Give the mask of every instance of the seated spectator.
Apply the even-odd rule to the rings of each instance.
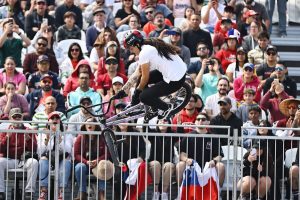
[[[191,6],[187,7],[186,6],[184,13],[184,19],[182,19],[182,20],[178,27],[183,31],[181,32],[183,32],[187,31],[190,27],[190,19],[192,15],[193,14],[195,13],[195,9]]]
[[[209,1],[207,5],[206,5],[201,8],[202,22],[204,24],[200,25],[205,29],[206,29],[211,33],[215,32],[214,31],[215,24],[216,24],[218,20],[222,18],[222,15],[224,11],[225,6],[223,4],[219,3],[219,0],[212,0],[210,1]]]
[[[244,47],[240,47],[237,49],[236,56],[236,62],[234,62],[228,65],[228,67],[226,70],[226,75],[228,78],[230,82],[230,87],[233,88],[233,84],[234,80],[243,74],[243,68],[244,64],[248,62],[248,60],[246,52],[243,48]]]
[[[10,18],[6,20],[2,23],[3,31],[0,37],[0,42],[1,40],[0,47],[0,56],[1,54],[0,61],[0,68],[3,68],[4,66],[5,59],[10,56],[13,57],[16,62],[16,67],[20,68],[22,67],[21,60],[22,51],[23,47],[28,47],[31,43],[30,39],[25,36],[22,32],[20,32],[19,26],[11,19],[13,18]],[[13,33],[20,35],[20,39],[13,36]]]
[[[241,101],[243,100],[243,94],[245,89],[251,89],[255,91],[255,95],[254,100],[256,103],[260,103],[261,95],[261,88],[257,87],[260,85],[260,81],[256,75],[255,74],[254,70],[254,65],[251,63],[245,63],[243,67],[243,74],[236,79],[234,80],[233,87],[234,93],[236,100],[240,102]]]
[[[118,62],[118,67],[117,71],[125,75],[126,74],[125,70],[125,66],[124,61],[121,57],[120,54],[120,48],[117,42],[115,41],[109,41],[105,47],[106,48],[105,52],[105,56],[101,57],[99,60],[96,75],[97,73],[97,78],[106,73],[107,73],[107,71],[105,63],[107,58],[112,56],[116,58]]]
[[[218,104],[218,102],[222,97],[226,97],[230,89],[229,85],[229,81],[226,77],[222,77],[218,80],[217,87],[218,92],[215,94],[208,96],[206,100],[204,105],[205,105],[204,109],[210,118],[210,119],[220,113],[220,108]],[[235,99],[229,97],[231,100],[231,105],[230,109],[232,112],[236,112],[237,108],[236,101]]]
[[[86,110],[84,108],[80,108],[80,111],[77,113],[73,115],[69,118],[69,122],[85,122],[88,118],[92,117],[90,113]],[[87,107],[92,105],[92,101],[90,97],[86,96],[85,96],[80,99],[80,105]],[[69,124],[68,127],[68,131],[80,131],[81,125],[79,124]],[[94,113],[93,109],[91,108],[88,109],[88,110],[93,113]]]
[[[220,111],[218,115],[212,118],[210,122],[210,125],[226,126],[230,126],[230,132],[228,133],[229,129],[225,128],[216,129],[218,128],[212,128],[211,131],[213,134],[228,135],[233,136],[233,130],[236,129],[238,130],[238,134],[240,137],[241,133],[241,127],[243,123],[242,122],[234,113],[230,111],[232,104],[230,97],[222,96],[218,102],[219,108]],[[229,143],[227,142],[229,142],[227,138],[221,139],[220,138],[221,146],[228,145]]]
[[[36,2],[35,8],[32,12],[25,16],[25,28],[24,30],[28,37],[32,40],[37,32],[39,31],[43,23],[45,23],[46,26],[48,26],[52,27],[53,30],[55,30],[55,20],[50,14],[49,16],[47,2],[46,0],[37,0]]]
[[[231,6],[226,6],[222,15],[222,18],[217,21],[214,28],[214,33],[220,33],[225,37],[226,37],[227,31],[231,29],[232,28],[237,29],[237,26],[235,22],[234,17],[235,13],[234,12],[234,8]],[[222,24],[226,27],[224,30],[224,26],[222,29]]]
[[[255,142],[252,147],[251,152],[250,150],[244,155],[243,160],[243,177],[239,181],[237,185],[241,192],[239,199],[246,198],[253,198],[252,191],[255,190],[255,194],[254,195],[256,199],[263,199],[267,195],[269,190],[271,186],[272,181],[271,181],[273,169],[273,160],[272,155],[268,154],[268,146],[266,145],[266,141],[260,139]]]
[[[186,8],[192,8],[196,14],[197,12],[198,14],[198,5],[196,0],[183,1],[173,0],[170,0],[166,1],[166,3],[167,5],[173,13],[173,16],[176,18],[184,18],[186,15]]]
[[[58,196],[58,200],[63,200],[63,193],[68,183],[69,178],[71,174],[72,165],[71,162],[71,158],[73,142],[73,136],[70,134],[63,134],[64,130],[62,122],[60,118],[60,114],[55,111],[48,115],[48,120],[49,124],[47,125],[47,129],[51,131],[51,133],[39,133],[37,138],[38,144],[38,153],[40,157],[39,164],[39,175],[40,195],[39,200],[45,200],[48,196],[48,187],[50,171],[49,169],[54,170],[58,170],[59,175],[58,177],[59,187]],[[55,148],[59,148],[58,153],[59,151],[59,169],[55,169]],[[59,135],[58,144],[59,145],[55,145],[56,140],[55,135],[49,135],[51,134],[55,134],[56,130],[58,124],[59,124],[61,135]]]
[[[270,37],[268,33],[266,32],[260,32],[258,36],[258,45],[252,50],[248,52],[248,58],[249,62],[255,64],[255,65],[260,64],[262,64],[266,62],[266,50],[268,45],[270,41]]]
[[[57,103],[56,99],[52,96],[48,96],[45,100],[45,105],[44,103],[45,110],[40,112],[35,113],[33,117],[32,118],[31,128],[35,130],[43,130],[47,128],[46,123],[48,120],[48,115],[53,112],[55,111],[59,116],[62,122],[67,122],[67,118],[66,117],[62,112],[56,111],[57,107]],[[46,122],[44,123],[37,123],[39,122]]]
[[[68,56],[62,63],[59,67],[59,77],[61,81],[62,84],[65,85],[67,81],[67,80],[71,74],[76,68],[76,67],[80,61],[84,59],[84,56],[81,48],[79,44],[75,42],[76,43],[72,43],[69,47],[68,54]]]
[[[171,28],[171,27],[166,24],[165,25],[165,20],[164,16],[162,12],[157,12],[154,14],[154,18],[153,23],[155,25],[155,29],[150,32],[148,36],[149,38],[153,38],[157,37],[162,38],[165,32],[164,30],[167,29],[167,30]]]
[[[64,84],[63,94],[65,97],[71,92],[76,90],[79,86],[79,74],[82,73],[88,73],[89,75],[89,87],[94,88],[95,88],[95,80],[94,82],[95,77],[93,73],[90,65],[88,61],[86,60],[80,60],[76,67],[71,74],[67,80],[65,86]]]
[[[112,79],[112,86],[110,90],[108,91],[106,96],[104,96],[104,102],[106,102],[110,100],[110,98],[117,94],[122,88],[124,84],[124,79],[119,76],[117,76]],[[107,112],[106,117],[110,117],[116,114],[115,109],[119,104],[125,104],[125,105],[130,102],[130,101],[129,97],[125,97],[121,99],[117,99],[113,100],[110,106],[110,110]],[[105,114],[108,108],[108,106],[106,103],[103,108],[103,111]]]
[[[0,163],[0,199],[6,199],[5,187],[5,176],[6,170],[20,168],[20,164],[22,155],[26,152],[29,152],[36,155],[37,143],[36,138],[34,134],[28,133],[2,132],[0,135],[1,154]],[[38,161],[30,154],[29,158],[25,160],[24,164],[21,168],[23,168],[27,175],[27,180],[26,185],[24,185],[24,194],[25,199],[30,199],[34,194],[36,190],[36,184],[38,172]],[[8,129],[11,130],[30,130],[25,127],[23,123],[18,123],[18,121],[23,121],[23,116],[22,112],[20,108],[12,108],[9,113],[9,120],[13,121],[13,123],[9,125]]]
[[[5,90],[4,85],[9,82],[13,82],[15,85],[16,89],[16,93],[24,95],[26,90],[26,78],[23,74],[16,70],[16,63],[13,57],[7,57],[5,60],[4,66],[4,70],[0,73],[0,95],[5,93]]]
[[[46,24],[42,24],[40,29],[35,35],[31,42],[31,45],[34,49],[34,45],[35,45],[37,40],[39,37],[43,37],[47,39],[48,42],[47,51],[50,54],[54,55],[54,47],[53,47],[55,43],[54,43],[55,41],[54,36],[53,38],[55,29],[53,31],[52,28],[49,26],[44,25]]]
[[[65,113],[65,106],[64,97],[58,92],[52,89],[52,85],[53,83],[52,78],[49,74],[45,74],[41,77],[40,88],[27,95],[27,100],[29,103],[30,113],[30,117],[32,117],[35,113],[44,111],[45,109],[45,101],[48,96],[54,96],[57,101],[57,111],[59,111]]]
[[[38,71],[35,72],[29,76],[28,81],[28,85],[29,91],[30,93],[40,88],[40,84],[42,76],[46,74],[47,74],[52,77],[52,88],[59,91],[61,86],[58,79],[58,75],[55,73],[49,70],[50,66],[50,61],[47,55],[41,55],[38,57],[37,64]]]
[[[180,54],[179,55],[187,65],[187,67],[190,63],[190,57],[191,59],[190,51],[186,46],[182,44],[182,32],[179,28],[175,27],[174,27],[170,29],[172,30],[167,31],[168,35],[168,37],[164,37],[164,41],[180,48],[181,50]]]
[[[117,29],[118,29],[117,32],[124,27],[122,26],[128,26],[130,17],[133,15],[139,16],[139,13],[133,8],[134,4],[133,0],[126,0],[128,1],[123,0],[122,3],[122,8],[121,8],[116,12],[114,21]]]
[[[198,99],[197,95],[194,94],[190,99],[189,103],[185,106],[185,108],[175,115],[172,121],[172,124],[183,125],[194,125],[195,123],[196,118],[198,114],[198,112],[196,108],[196,103]],[[177,132],[181,132],[188,133],[192,131],[193,130],[189,127],[183,127],[179,128],[178,126],[177,131]],[[175,129],[176,131],[176,128]]]
[[[297,96],[297,85],[295,81],[289,76],[288,75],[288,69],[286,65],[283,61],[279,61],[278,63],[277,61],[275,68],[275,72],[272,73],[272,77],[271,77],[267,79],[263,88],[264,90],[264,94],[269,90],[271,89],[272,81],[273,83],[274,79],[277,84],[277,81],[283,85],[284,86],[284,90],[289,96],[293,96],[295,99]]]
[[[254,21],[250,23],[250,28],[249,35],[243,37],[242,46],[244,49],[246,53],[247,53],[255,48],[258,44],[258,36],[261,31],[261,27],[259,26],[260,24],[256,21]]]
[[[257,20],[259,14],[253,10],[247,10],[243,16],[245,16],[245,20],[244,21],[240,21],[238,24],[238,29],[241,34],[241,36],[242,38],[248,35],[249,33],[250,28],[249,28],[251,23],[254,21],[258,21]]]
[[[55,56],[48,48],[49,41],[48,40],[46,37],[41,36],[39,37],[38,37],[35,43],[35,47],[36,51],[35,52],[26,54],[24,59],[23,66],[23,72],[25,75],[34,73],[34,72],[38,71],[37,63],[38,57],[42,55],[46,55],[48,57],[50,65],[49,67],[50,71],[51,71],[58,74],[59,70],[59,67]]]
[[[243,133],[242,131],[243,136],[256,136],[257,134],[257,132],[259,132],[263,134],[263,131],[258,131],[261,129],[257,129],[253,127],[258,127],[260,124],[260,116],[262,111],[259,106],[251,106],[253,107],[249,107],[247,121],[243,123]],[[251,149],[252,145],[252,139],[248,138],[244,138],[243,141],[243,147],[247,149]],[[267,126],[262,126],[265,127]]]
[[[21,3],[18,1],[3,1],[2,3],[1,1],[0,14],[0,19],[11,18],[15,21],[16,25],[22,29],[24,30],[24,25],[25,21],[24,14],[21,7]]]
[[[252,107],[257,107],[258,105],[258,104],[254,102],[255,93],[256,93],[253,89],[249,88],[245,88],[243,94],[243,99],[236,112],[236,116],[241,119],[243,123],[247,122],[249,120],[248,115],[249,117],[249,112]]]
[[[233,28],[233,23],[231,19],[224,17],[221,18],[223,19],[218,21],[220,21],[219,25],[220,27],[218,31],[215,30],[214,36],[213,37],[213,41],[214,51],[217,52],[221,49],[225,41],[225,39],[227,36],[227,32]]]
[[[105,199],[104,195],[105,195],[106,184],[105,182],[112,178],[114,174],[114,165],[107,159],[109,159],[106,154],[107,151],[104,137],[100,134],[101,130],[99,125],[86,124],[81,126],[81,131],[86,131],[90,132],[95,131],[100,133],[97,135],[93,134],[77,135],[74,145],[74,156],[76,165],[75,166],[75,175],[76,181],[80,187],[79,188],[79,195],[76,199],[81,200],[87,199],[87,175],[92,172],[98,179],[98,195],[96,195],[100,199]],[[85,120],[86,123],[98,123],[97,118],[91,117]],[[107,167],[102,171],[96,169],[100,166],[98,165]],[[98,170],[99,174],[96,174]]]
[[[69,93],[67,98],[68,100],[68,104],[69,108],[71,108],[80,104],[80,99],[85,96],[89,96],[91,100],[93,105],[98,104],[99,104],[102,102],[102,98],[100,94],[95,91],[93,89],[89,87],[90,83],[90,74],[86,72],[80,72],[79,75],[78,79],[79,85],[77,89],[76,90]],[[101,106],[96,106],[98,107],[94,107],[94,111],[98,114],[101,110]],[[76,113],[80,110],[77,109],[72,111],[69,114],[71,115]]]
[[[105,74],[98,76],[97,81],[96,79],[97,87],[97,92],[104,96],[108,94],[107,93],[112,87],[112,80],[113,78],[118,76],[122,78],[124,82],[125,83],[126,83],[128,79],[126,75],[119,72],[117,72],[118,66],[118,61],[115,57],[111,56],[105,59],[105,67],[107,71]]]
[[[181,185],[182,180],[184,171],[187,166],[191,166],[194,159],[198,163],[202,170],[206,162],[208,162],[210,168],[215,168],[218,174],[220,187],[222,187],[224,181],[225,175],[225,167],[221,160],[224,155],[221,147],[220,140],[217,138],[198,137],[196,138],[184,137],[180,143],[180,148],[179,146],[180,153],[179,157],[180,161],[176,166],[176,174],[178,182],[178,185]],[[208,116],[204,113],[198,113],[196,120],[196,125],[201,126],[209,125],[209,120]],[[194,131],[189,134],[207,135],[211,134],[210,130],[206,128],[202,127],[197,127],[195,131]]]
[[[72,12],[76,15],[73,15],[74,17],[75,24],[80,28],[78,29],[82,29],[83,25],[82,14],[82,12],[79,7],[74,4],[74,0],[64,0],[63,4],[59,5],[55,10],[55,15],[56,27],[59,27],[64,25],[65,21],[64,15],[68,12]]]
[[[16,108],[20,108],[22,112],[24,119],[29,119],[29,107],[28,103],[26,99],[23,95],[19,94],[16,93],[16,84],[13,82],[8,82],[4,84],[5,94],[1,97],[0,98],[0,105],[1,119],[8,119],[9,113],[11,109]]]
[[[87,28],[86,33],[86,44],[88,52],[90,53],[96,40],[98,36],[104,29],[106,25],[106,11],[102,8],[98,6],[96,6],[93,10],[93,24]]]
[[[195,95],[197,96],[196,107],[196,108],[198,112],[202,112],[202,111],[204,107],[204,102],[200,96],[199,95]],[[186,76],[186,78],[185,82],[190,85],[190,86],[192,90],[192,94],[195,94],[195,84],[191,77],[190,76]]]
[[[232,29],[228,31],[226,39],[226,43],[227,47],[226,49],[222,49],[216,53],[215,57],[220,60],[222,68],[223,68],[224,72],[226,72],[228,65],[232,63],[236,62],[236,52],[238,45],[239,39],[239,37],[240,39],[238,30]]]
[[[68,39],[76,39],[80,40],[81,38],[81,30],[75,23],[76,18],[76,14],[73,12],[72,12],[69,11],[64,14],[64,20],[65,24],[59,27],[57,31],[57,42]]]
[[[200,88],[201,90],[199,94],[199,95],[205,102],[207,97],[216,93],[217,93],[217,83],[220,77],[221,79],[222,75],[219,70],[220,66],[219,60],[215,58],[207,59],[205,58],[202,63],[202,67],[195,80],[195,86]],[[207,67],[209,70],[209,72],[204,74],[204,72]]]

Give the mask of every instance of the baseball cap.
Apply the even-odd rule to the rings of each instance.
[[[245,49],[243,47],[239,47],[238,49],[237,47],[237,54],[238,52],[242,52],[246,53]]]
[[[39,3],[37,2],[45,2],[46,4],[46,0],[38,0],[35,2]]]
[[[171,31],[175,32],[176,33],[181,35],[182,33],[181,29],[177,27],[173,27],[172,29],[171,27]]]
[[[22,115],[23,116],[21,108],[12,108],[9,113],[9,117],[11,117],[15,115]]]
[[[118,64],[118,59],[117,61],[116,57],[112,56],[109,56],[107,59],[106,57],[105,64],[111,64],[109,63],[113,62],[113,64]]]
[[[48,74],[43,74],[45,75],[42,75],[40,80],[43,80],[47,78],[51,80],[53,80],[53,77],[52,76]]]
[[[251,68],[253,71],[254,67],[254,64],[250,63],[246,63],[243,65],[243,69],[247,68]]]
[[[54,117],[55,116],[60,118],[60,113],[58,111],[55,111],[51,112],[48,116],[48,120]]]
[[[258,15],[258,13],[253,10],[248,10],[247,12],[246,10],[245,17],[246,17],[249,18],[247,17]]]
[[[46,55],[40,55],[37,60],[37,63],[44,61],[50,62],[49,61],[49,57]]]
[[[276,52],[277,52],[277,48],[276,47],[272,45],[268,45],[266,49],[266,52],[270,51],[268,50],[272,50]]]
[[[231,39],[231,38],[239,40],[240,38],[240,32],[238,30],[231,28],[233,29],[231,29],[227,32],[227,36],[226,39]]]
[[[105,14],[105,10],[102,8],[97,6],[97,8],[96,6],[93,10],[93,15],[95,15],[100,12],[101,12]]]
[[[80,98],[80,105],[84,100],[88,100],[91,104],[92,102],[92,101],[90,97],[88,96],[84,96]]]
[[[222,103],[231,104],[231,99],[228,97],[221,97],[219,101],[218,100],[218,104]]]
[[[112,84],[117,83],[117,82],[123,84],[124,84],[123,78],[119,76],[117,76],[112,79]]]

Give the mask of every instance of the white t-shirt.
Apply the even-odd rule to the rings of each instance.
[[[220,112],[220,107],[218,103],[218,102],[220,99],[220,97],[218,93],[211,95],[206,98],[205,106],[204,109],[207,110],[212,110],[212,115],[213,117],[219,114]],[[231,111],[235,113],[237,109],[237,107],[236,100],[228,96],[231,100],[231,104],[232,106]]]
[[[166,83],[168,83],[171,81],[178,81],[183,77],[187,70],[187,66],[186,65],[181,58],[177,55],[170,55],[170,56],[172,60],[169,60],[164,57],[160,56],[156,48],[150,45],[143,45],[141,49],[141,51],[139,55],[139,65],[142,65],[148,63],[150,64],[150,71],[157,70],[162,73],[163,78]]]
[[[234,79],[242,75],[243,73],[243,68],[241,67],[239,67],[239,71],[234,70],[236,69],[236,64],[235,62],[230,64],[229,64],[227,69],[226,72],[226,73],[228,72],[233,73],[233,79]]]
[[[214,9],[212,7],[210,10],[209,16],[209,20],[207,24],[201,23],[201,27],[205,28],[206,27],[214,27],[218,20],[217,14],[216,13]],[[217,9],[220,14],[223,14],[224,12],[224,10],[225,6],[220,3],[218,5],[218,9]],[[207,11],[208,7],[207,5],[202,7],[201,12],[204,15]]]

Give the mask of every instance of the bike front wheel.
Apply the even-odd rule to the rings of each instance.
[[[119,159],[118,150],[117,146],[115,142],[114,132],[113,131],[109,129],[105,129],[102,133],[103,135],[110,154],[110,156],[115,166],[119,166],[120,164]]]

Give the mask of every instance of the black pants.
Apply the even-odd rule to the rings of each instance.
[[[164,82],[162,74],[159,71],[155,70],[150,72],[148,84],[154,84],[153,86],[145,88],[141,94],[140,97],[141,102],[142,102],[146,105],[150,106],[154,108],[162,110],[167,110],[168,108],[168,104],[163,101],[159,98],[170,94],[171,94],[175,92],[180,89],[185,81],[185,75],[178,81],[172,81],[168,83]]]

